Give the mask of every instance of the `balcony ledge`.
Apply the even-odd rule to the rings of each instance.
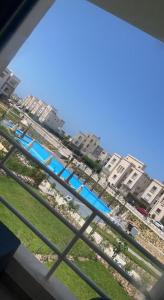
[[[37,300],[65,300],[63,299],[72,300],[77,300],[74,296],[58,279],[53,276],[48,280],[44,279],[47,273],[47,268],[35,258],[36,257],[23,246],[21,244],[13,257],[9,263],[5,271],[6,275],[19,287],[24,291],[24,293],[28,295],[30,299]]]

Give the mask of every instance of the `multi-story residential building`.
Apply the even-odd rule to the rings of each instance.
[[[76,136],[72,138],[72,142],[76,147],[80,148],[86,138],[86,135],[84,133],[80,132],[76,135]]]
[[[12,71],[7,68],[2,72],[0,74],[0,94],[8,98],[13,94],[16,88],[20,82],[20,80]]]
[[[125,159],[127,158],[121,158],[117,164],[116,165],[116,161],[118,157],[116,157],[113,161],[115,165],[115,166],[110,174],[108,178],[108,183],[109,181],[110,185],[114,185],[114,186],[119,188],[121,185],[121,184],[130,173],[131,171],[131,167],[132,165]]]
[[[44,118],[44,121],[42,115],[40,116],[39,121],[43,123],[46,127],[54,131],[55,132],[61,133],[59,132],[62,131],[62,127],[63,127],[65,122],[61,118],[60,119],[56,113],[56,111],[52,108],[46,115]]]
[[[98,159],[102,164],[104,167],[106,164],[110,159],[111,155],[107,152],[104,150],[102,150],[98,157]]]
[[[151,182],[148,186],[144,191],[141,196],[141,199],[145,201],[147,203],[152,207],[157,201],[160,197],[163,192],[164,186],[162,183],[156,180],[151,180]]]
[[[35,97],[33,96],[27,96],[22,102],[22,108],[31,112],[31,111],[35,106],[35,104],[36,106],[39,100]]]
[[[102,148],[101,146],[97,146],[95,150],[94,149],[93,153],[91,153],[88,155],[91,159],[99,161],[103,167],[106,163],[107,163],[110,158],[111,157],[109,153]]]
[[[164,226],[164,188],[163,191],[162,190],[161,195],[157,201],[153,206],[151,210],[150,209],[150,214],[156,221],[160,221]]]
[[[130,162],[136,169],[139,169],[144,170],[146,166],[145,164],[134,157],[130,155],[127,155],[126,158],[126,160]]]
[[[75,136],[72,140],[72,143],[81,150],[82,153],[86,155],[93,154],[96,149],[100,144],[100,138],[93,134],[85,134],[80,132],[80,133]]]
[[[22,104],[22,108],[23,108],[29,111],[35,118],[37,120],[45,126],[55,132],[60,132],[65,122],[60,118],[59,118],[57,114],[57,110],[52,106],[46,104],[46,103],[39,99],[33,96],[29,96],[27,97],[26,97]]]
[[[106,164],[105,165],[103,169],[103,172],[107,175],[109,176],[110,174],[115,168],[121,160],[121,156],[119,154],[115,153],[110,157],[110,158]]]
[[[125,196],[126,196],[130,193],[135,195],[135,197],[139,197],[140,195],[146,188],[149,184],[150,183],[150,179],[147,174],[143,173],[145,172],[139,168],[132,167],[131,170],[131,172],[129,174],[122,183],[121,185],[120,192]]]

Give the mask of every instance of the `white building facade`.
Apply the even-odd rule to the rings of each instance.
[[[46,103],[39,99],[33,96],[29,96],[25,98],[22,104],[22,108],[23,108],[31,113],[36,119],[37,120],[49,129],[53,130],[52,131],[60,133],[63,127],[65,122],[60,118],[59,118],[57,114],[57,110],[52,106],[46,104]]]
[[[116,163],[116,160],[113,160],[113,164],[115,164],[115,166],[113,170],[110,174],[108,178],[108,180],[109,184],[114,186],[116,187],[120,187],[121,184],[124,179],[130,174],[131,170],[131,164],[125,159],[127,158],[122,158],[117,164]]]
[[[115,168],[121,160],[121,156],[119,154],[115,153],[110,157],[110,158],[106,164],[105,165],[103,171],[105,174],[109,176],[109,175]]]
[[[0,94],[8,98],[12,95],[19,84],[20,83],[20,79],[10,70],[7,68],[2,72],[0,74]]]
[[[136,158],[130,155],[127,155],[126,158],[126,160],[132,164],[136,169],[139,169],[144,170],[146,167],[146,165],[142,162]]]
[[[158,200],[153,206],[153,207],[150,211],[150,215],[157,221],[163,222],[162,223],[164,226],[164,189],[163,189],[162,193]]]
[[[80,132],[80,133],[75,136],[72,140],[72,143],[81,150],[81,152],[85,155],[93,154],[97,147],[100,146],[100,138],[93,134],[85,134]]]
[[[163,191],[164,186],[163,185],[162,183],[156,180],[152,180],[151,182],[145,190],[141,196],[141,199],[148,203],[151,206],[153,206],[157,201],[160,197]]]
[[[145,174],[143,170],[132,167],[131,170],[130,174],[128,175],[122,183],[121,185],[120,192],[125,196],[126,196],[130,193],[135,195],[135,196],[139,198],[141,193],[145,190],[148,185],[149,185],[150,181],[149,177]]]

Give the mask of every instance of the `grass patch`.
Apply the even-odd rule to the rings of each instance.
[[[127,295],[123,288],[114,278],[111,272],[104,267],[100,262],[96,262],[91,260],[83,262],[77,261],[76,260],[76,265],[89,277],[110,297],[114,300],[128,300],[132,299],[131,297]],[[64,263],[62,263],[56,271],[55,276],[60,280],[68,287],[70,291],[72,291],[77,298],[81,300],[88,300],[92,298],[97,296],[95,292],[81,279]],[[48,267],[50,267],[50,263],[49,262]]]
[[[124,254],[134,263],[150,274],[155,278],[158,279],[159,277],[148,265],[131,253],[127,250],[126,250]],[[97,228],[96,231],[97,232],[112,245],[115,245],[116,243],[116,241],[119,237],[121,240],[121,236],[119,235],[115,232],[117,234],[115,238],[112,234],[106,232],[100,228]],[[144,255],[138,250],[134,247],[132,246],[127,242],[129,248],[130,248],[137,254],[141,256],[141,258],[142,258],[149,262],[149,260],[146,260]]]
[[[0,179],[0,195],[2,196],[20,212],[33,224],[44,234],[61,249],[63,249],[73,235],[71,231],[54,216],[45,208],[41,205],[35,199],[13,180],[9,177],[1,176]],[[32,252],[37,253],[40,248],[39,253],[43,253],[47,254],[53,251],[50,250],[48,251],[47,247],[44,247],[42,242],[29,230],[15,217],[1,204],[0,207],[0,217],[1,221],[9,227],[16,235],[20,237],[25,246],[29,248]]]
[[[55,217],[42,206],[28,193],[13,180],[10,177],[0,176],[0,195],[4,197],[7,200],[44,234],[61,249],[63,249],[72,237],[72,233]],[[81,262],[77,260],[77,265],[103,289],[108,294],[115,300],[129,300],[131,299],[114,278],[111,272],[105,268],[102,264],[94,260],[95,256],[92,250],[80,240],[77,243],[70,253],[76,257],[80,256],[89,258],[89,261],[85,261]],[[24,245],[30,249],[33,253],[48,254],[53,252],[41,242],[23,223],[1,204],[0,207],[0,220],[10,228],[21,240]],[[95,292],[68,267],[63,262],[55,273],[59,279],[65,283],[68,287],[80,300],[89,299],[96,296]],[[48,266],[50,266],[49,262]]]

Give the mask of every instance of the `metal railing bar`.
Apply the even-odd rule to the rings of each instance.
[[[110,298],[98,287],[97,286],[93,280],[92,280],[82,272],[81,271],[77,266],[66,258],[62,260],[65,262],[66,262],[69,267],[82,279],[98,294],[102,297],[106,299],[107,300],[111,300],[111,298]]]
[[[38,237],[51,249],[59,256],[63,255],[62,254],[57,247],[42,234],[39,230],[35,228],[35,226],[30,222],[21,214],[10,204],[2,197],[0,195],[0,202],[7,208],[15,215]],[[93,289],[101,296],[106,298],[107,299],[111,300],[98,286],[89,278],[74,264],[66,257],[63,257],[63,261],[78,275]]]
[[[74,226],[60,213],[54,208],[50,206],[48,202],[45,200],[38,194],[28,185],[24,182],[16,175],[10,170],[5,166],[1,165],[1,162],[0,164],[0,168],[2,168],[7,174],[8,175],[12,178],[18,183],[28,192],[42,205],[56,217],[65,225],[76,234],[78,230],[75,226]]]
[[[96,215],[95,213],[92,213],[89,218],[88,218],[80,229],[73,238],[68,244],[62,253],[60,257],[58,257],[58,259],[54,264],[49,271],[46,276],[46,279],[49,279],[51,275],[55,272],[56,269],[62,261],[65,256],[66,258],[66,256],[73,247],[77,241],[81,238],[81,236],[85,231],[90,224],[92,222]]]
[[[52,250],[58,255],[62,255],[61,254],[58,248],[48,239],[29,221],[19,212],[7,201],[1,196],[0,197],[0,203],[1,203],[7,208],[15,215],[29,228],[30,228],[33,233],[38,237]]]
[[[164,265],[160,262],[151,254],[136,241],[125,232],[119,227],[115,224],[100,211],[99,211],[73,189],[70,185],[65,182],[50,170],[34,157],[24,148],[17,142],[11,137],[6,134],[6,133],[1,131],[1,128],[0,131],[0,135],[1,135],[5,138],[12,144],[20,151],[38,165],[42,169],[47,173],[55,180],[60,184],[66,188],[69,192],[77,198],[83,203],[90,209],[94,212],[107,224],[115,230],[126,239],[129,243],[135,247],[142,253],[155,265],[161,270],[164,270]]]
[[[144,289],[140,283],[134,279],[127,273],[111,258],[106,254],[95,244],[84,235],[82,235],[81,239],[93,250],[105,261],[119,273],[123,277],[131,284],[137,289],[141,291],[144,295],[148,295],[146,294],[148,293],[146,289]]]
[[[11,177],[23,187],[44,206],[60,220],[65,225],[75,234],[77,235],[79,231],[76,227],[75,227],[69,222],[58,212],[47,203],[46,202],[42,197],[34,192],[34,190],[32,190],[30,186],[27,185],[14,174],[6,167],[2,165],[2,169]],[[93,250],[100,256],[110,265],[118,272],[129,282],[134,285],[137,289],[140,289],[140,285],[139,287],[131,276],[126,273],[123,269],[119,267],[117,263],[107,255],[95,244],[82,232],[80,235],[80,239],[82,240]]]
[[[11,156],[15,154],[16,150],[16,147],[14,146],[12,146],[9,150],[4,158],[3,157],[2,164],[8,163],[7,162],[11,157]]]

